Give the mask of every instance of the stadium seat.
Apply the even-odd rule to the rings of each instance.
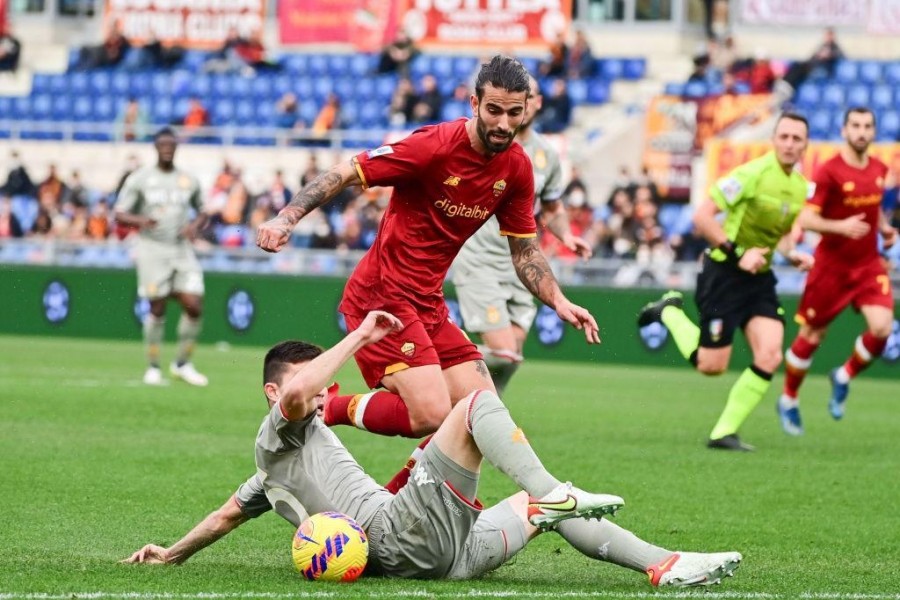
[[[327,57],[328,69],[329,76],[333,78],[345,78],[349,76],[351,71],[350,58],[347,54],[335,54]]]
[[[312,96],[318,101],[323,101],[327,96],[335,91],[334,86],[334,82],[331,78],[325,77],[317,77],[312,80]]]
[[[274,125],[275,109],[273,102],[255,102],[255,124],[259,126],[270,126]]]
[[[859,62],[859,79],[865,83],[874,84],[880,83],[882,79],[882,63],[872,60],[868,60]]]
[[[665,84],[664,93],[665,95],[678,96],[683,96],[685,89],[685,84],[676,82],[670,82]]]
[[[151,118],[154,123],[161,124],[166,124],[171,122],[176,118],[175,109],[175,105],[170,98],[160,97],[155,100],[151,106]]]
[[[153,73],[150,78],[150,89],[152,94],[158,97],[171,96],[172,92],[172,83],[171,78],[168,72],[164,71]]]
[[[889,61],[884,64],[883,71],[883,78],[886,83],[896,86],[900,85],[900,61]]]
[[[294,93],[299,99],[304,100],[312,99],[314,94],[314,82],[313,78],[305,76],[301,76],[294,79],[292,88]]]
[[[848,84],[857,82],[859,75],[858,63],[850,60],[842,60],[835,65],[834,74],[834,80],[840,83]]]
[[[31,113],[31,98],[26,96],[21,97],[16,97],[12,103],[12,119],[25,120],[30,119]]]
[[[261,102],[272,100],[274,96],[273,89],[273,76],[267,75],[258,75],[251,80],[251,93],[252,97]]]
[[[311,126],[317,116],[319,108],[318,104],[313,99],[306,99],[305,101],[301,101],[299,108],[299,116],[301,120]]]
[[[609,81],[599,78],[594,78],[587,81],[587,102],[591,104],[601,104],[607,102],[609,98]]]
[[[130,95],[137,98],[142,98],[147,96],[150,92],[151,76],[145,72],[139,72],[137,73],[132,73],[130,77],[129,90]]]
[[[46,120],[50,118],[53,102],[52,97],[48,94],[41,94],[32,97],[30,108],[31,118],[34,120]]]
[[[610,81],[622,78],[624,73],[624,60],[620,58],[610,57],[598,60],[598,68],[596,72],[600,73],[603,77]]]
[[[794,101],[797,106],[802,109],[808,109],[818,106],[821,98],[821,88],[817,83],[808,81],[801,84],[795,95]]]
[[[682,204],[664,203],[660,207],[657,216],[658,223],[666,234],[667,237],[672,234],[680,215]]]
[[[113,97],[109,95],[100,95],[94,99],[92,111],[92,120],[99,122],[113,122],[116,118],[117,114],[116,105],[113,100]]]
[[[283,57],[281,63],[282,67],[292,75],[306,75],[308,71],[309,56],[304,54],[290,54]]]
[[[229,99],[219,99],[212,107],[211,115],[213,123],[217,125],[228,124],[232,122],[234,118],[235,110],[234,103]]]
[[[684,87],[683,95],[689,98],[700,98],[706,96],[708,92],[708,87],[706,83],[701,81],[688,82]]]
[[[360,127],[368,127],[379,126],[383,123],[384,117],[384,107],[380,102],[373,100],[361,102],[359,109],[359,114],[358,118]]]
[[[72,116],[74,120],[81,121],[88,121],[92,115],[93,109],[91,96],[80,96],[73,99],[72,110]]]
[[[13,97],[7,96],[0,96],[0,120],[8,119],[13,117]]]
[[[307,74],[314,77],[321,77],[329,75],[329,63],[328,56],[323,54],[313,54],[308,57],[308,61],[306,73]]]
[[[880,141],[896,141],[900,135],[900,113],[895,110],[889,110],[882,113],[879,120],[877,138]]]
[[[345,127],[350,128],[355,127],[358,121],[359,104],[354,100],[342,101],[340,111],[340,118]]]
[[[827,109],[823,108],[815,111],[809,116],[810,134],[813,139],[826,139],[831,136],[832,126],[832,117],[831,112]]]
[[[293,83],[291,77],[287,75],[278,75],[272,80],[273,96],[280,97],[287,93],[292,92],[292,87]]]
[[[857,84],[851,86],[847,89],[846,100],[846,105],[851,106],[868,106],[870,103],[870,97],[871,91],[869,86],[865,84]]]
[[[579,105],[587,103],[588,95],[588,82],[585,80],[574,79],[569,81],[568,86],[568,91],[570,99],[574,105]]]
[[[58,121],[72,121],[72,102],[70,96],[54,96],[52,115],[52,119]]]
[[[51,77],[49,83],[49,92],[55,94],[67,94],[69,89],[69,74],[59,74]]]
[[[236,77],[231,75],[223,74],[216,74],[211,77],[212,91],[211,89],[212,94],[220,98],[231,98],[232,82]]]
[[[186,50],[182,59],[179,64],[179,67],[195,72],[201,69],[210,56],[207,52],[199,50]]]
[[[377,64],[377,57],[373,54],[355,54],[350,58],[349,65],[349,75],[355,78],[359,78],[371,76],[375,71]]]
[[[873,109],[877,111],[889,108],[893,106],[893,90],[889,85],[883,84],[873,86],[871,94],[871,105]]]
[[[443,104],[440,117],[442,121],[449,121],[470,115],[470,109],[468,103],[459,101],[449,100]]]
[[[254,105],[254,101],[247,99],[238,100],[235,106],[234,121],[238,126],[248,126],[254,123],[256,115],[256,111]]]
[[[188,88],[190,95],[201,98],[205,98],[210,96],[212,92],[212,76],[207,74],[199,74],[193,78]]]
[[[644,78],[646,71],[646,58],[629,58],[625,59],[623,77],[628,80],[639,80]]]
[[[532,76],[537,77],[540,65],[540,59],[533,57],[523,57],[519,59]]]
[[[90,93],[89,88],[89,79],[87,74],[78,72],[68,75],[68,92],[72,94],[86,94]]]
[[[117,71],[111,75],[110,82],[110,88],[113,93],[120,95],[125,95],[129,94],[130,80],[128,73]]]
[[[844,106],[845,102],[845,85],[835,82],[826,84],[822,90],[821,105],[833,108],[839,108]]]
[[[453,70],[453,75],[457,82],[467,82],[472,76],[478,64],[478,58],[473,56],[458,56],[454,59]]]
[[[50,93],[50,87],[51,75],[37,73],[32,76],[32,85],[31,92],[34,94]]]
[[[110,73],[107,71],[94,71],[89,74],[89,86],[91,94],[96,94],[107,93],[110,89],[111,82],[110,81]]]
[[[356,83],[351,77],[344,77],[333,80],[333,91],[341,100],[343,102],[354,99],[356,96]]]
[[[232,78],[231,83],[231,97],[235,100],[240,100],[252,98],[252,78],[237,76]]]
[[[423,76],[432,72],[431,62],[432,56],[424,53],[416,56],[409,64],[409,75],[412,79],[417,80]]]
[[[442,81],[454,78],[454,60],[451,56],[439,55],[432,60],[431,69],[431,74],[435,76],[437,79]]]
[[[397,77],[390,75],[384,75],[377,78],[374,82],[374,95],[376,99],[383,101],[390,100],[397,85]],[[357,93],[358,97],[365,97]]]

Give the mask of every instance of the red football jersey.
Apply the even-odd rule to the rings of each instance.
[[[354,159],[364,186],[394,186],[390,202],[381,222],[375,242],[359,263],[347,283],[340,309],[355,314],[374,309],[390,309],[397,301],[411,305],[424,322],[437,322],[448,315],[441,289],[448,270],[463,243],[495,213],[503,234],[524,237],[536,237],[536,226],[533,214],[534,190],[533,172],[529,158],[518,143],[488,159],[472,148],[465,126],[466,118],[455,121],[421,128],[401,141],[359,154]]]
[[[865,213],[865,220],[871,228],[867,235],[855,240],[839,234],[824,234],[816,250],[817,263],[832,264],[836,262],[850,264],[878,259],[877,245],[880,211],[887,166],[876,158],[870,156],[867,166],[861,169],[848,165],[839,153],[819,167],[814,179],[816,186],[814,197],[807,204],[819,211],[823,218],[839,220],[861,213]]]

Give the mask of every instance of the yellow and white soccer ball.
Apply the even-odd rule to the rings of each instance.
[[[368,551],[368,540],[364,531],[356,521],[344,514],[335,512],[323,512],[311,516],[300,525],[293,539],[292,548],[292,556],[295,567],[306,579],[343,582],[352,582],[361,575],[367,563]]]

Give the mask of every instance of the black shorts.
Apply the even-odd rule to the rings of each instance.
[[[759,274],[751,274],[730,263],[715,262],[707,254],[703,260],[703,267],[698,277],[695,297],[700,316],[700,347],[717,348],[730,346],[733,342],[734,333],[737,328],[743,329],[751,318],[758,316],[772,318],[784,322],[784,312],[775,291],[777,279],[771,271]]]

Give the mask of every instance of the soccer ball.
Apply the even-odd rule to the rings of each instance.
[[[335,512],[322,512],[314,515],[302,522],[293,538],[292,549],[292,556],[295,567],[308,580],[351,582],[357,579],[362,573],[367,563],[368,551],[368,543],[366,533],[355,520],[343,514]]]

